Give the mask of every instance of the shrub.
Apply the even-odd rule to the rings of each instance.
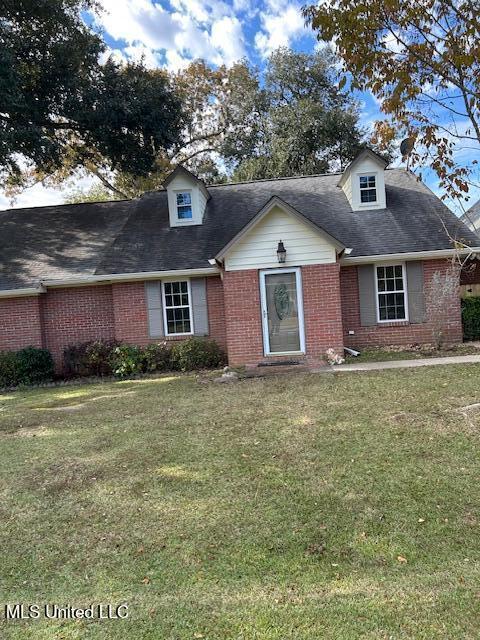
[[[143,350],[143,364],[145,372],[166,371],[172,367],[171,358],[171,350],[164,341],[164,343],[147,345]]]
[[[103,376],[112,374],[112,368],[111,359],[113,349],[117,346],[117,342],[97,340],[69,346],[64,351],[64,369],[67,376]]]
[[[54,364],[52,356],[49,350],[32,347],[27,347],[15,353],[18,360],[18,364],[20,383],[29,385],[36,384],[52,380],[54,375]]]
[[[215,341],[201,338],[192,337],[184,341],[175,343],[171,350],[172,367],[181,371],[186,371],[207,368],[216,368],[225,362],[225,355]]]
[[[480,339],[480,296],[472,296],[462,300],[462,317],[464,340],[476,340]]]
[[[118,377],[126,377],[140,373],[144,371],[144,357],[142,349],[136,346],[123,344],[125,345],[119,345],[113,348],[110,361],[113,374]]]
[[[18,385],[20,381],[19,375],[20,375],[17,356],[15,352],[0,352],[0,387],[9,387]]]

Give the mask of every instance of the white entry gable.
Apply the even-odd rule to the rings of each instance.
[[[343,190],[350,204],[353,211],[357,211],[386,208],[386,197],[384,172],[388,163],[385,159],[369,149],[363,149],[356,157],[346,168],[338,184]]]
[[[182,166],[178,166],[168,177],[163,184],[167,191],[170,226],[175,227],[197,225],[202,224],[207,202],[210,196],[204,182]]]
[[[343,245],[278,197],[273,197],[246,227],[216,256],[216,260],[223,260],[226,271],[250,269],[260,269],[332,263],[336,262],[337,252],[344,249]],[[277,250],[280,240],[286,249],[286,261],[280,265],[278,261]]]

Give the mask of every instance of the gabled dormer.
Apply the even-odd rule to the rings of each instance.
[[[381,156],[369,149],[365,149],[360,152],[348,166],[343,173],[338,185],[344,192],[350,204],[353,211],[357,211],[386,208],[386,198],[384,173],[388,162]]]
[[[182,166],[178,166],[168,177],[164,182],[163,186],[167,189],[170,225],[172,227],[178,227],[202,224],[207,202],[210,196],[204,182]]]

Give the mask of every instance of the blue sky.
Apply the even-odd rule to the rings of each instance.
[[[188,64],[190,60],[200,57],[213,64],[230,64],[242,57],[246,57],[253,63],[261,67],[268,55],[279,46],[288,46],[301,51],[311,51],[318,45],[313,33],[305,26],[301,11],[302,2],[285,0],[99,0],[104,10],[98,17],[85,16],[85,20],[101,29],[109,49],[107,54],[123,59],[143,60],[151,67],[164,66],[170,69],[178,69]],[[36,185],[18,197],[14,206],[44,205],[63,202],[63,194],[61,190]],[[368,126],[381,115],[377,101],[369,93],[361,93],[356,96],[360,103],[362,124]],[[84,177],[78,177],[68,185],[87,187],[92,181]],[[433,176],[425,176],[430,188],[437,193],[437,182]],[[9,206],[7,199],[0,193],[0,209]],[[476,200],[473,196],[470,205]]]

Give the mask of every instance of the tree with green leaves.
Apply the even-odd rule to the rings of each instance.
[[[146,190],[159,188],[168,172],[181,163],[210,183],[227,179],[240,180],[318,173],[341,169],[351,160],[362,145],[364,133],[359,126],[356,104],[347,93],[339,90],[335,58],[328,47],[314,54],[301,54],[284,48],[276,51],[267,62],[265,74],[242,60],[231,67],[212,68],[203,61],[195,61],[172,76],[172,83],[181,99],[186,122],[179,143],[157,158],[156,168],[145,178],[139,178],[130,172],[117,172],[111,179],[115,190],[130,196],[138,195]]]
[[[467,193],[478,170],[478,158],[466,163],[458,160],[457,152],[479,151],[480,141],[480,5],[470,0],[418,0],[412,3],[401,0],[364,0],[361,4],[353,0],[333,0],[327,3],[316,3],[303,10],[320,40],[334,40],[345,69],[351,73],[351,88],[371,91],[379,100],[385,119],[376,124],[379,142],[390,144],[395,137],[409,138],[416,145],[410,157],[410,166],[430,166],[437,174],[447,196],[457,197]]]
[[[154,167],[157,157],[173,146],[178,139],[183,123],[181,103],[171,87],[168,75],[162,70],[148,71],[143,64],[119,64],[110,59],[101,65],[98,58],[105,49],[104,41],[82,21],[81,10],[96,9],[95,0],[5,0],[0,11],[0,178],[5,186],[21,188],[48,176],[65,177],[79,168],[85,168],[111,187],[106,176],[115,171],[127,171],[139,176],[147,175]]]
[[[286,48],[281,48],[274,52],[267,62],[263,87],[257,102],[261,106],[254,131],[249,133],[248,144],[235,148],[224,148],[225,155],[234,167],[234,178],[239,179],[253,179],[319,173],[342,169],[354,156],[361,146],[365,132],[359,127],[357,106],[350,96],[338,88],[337,62],[330,48],[326,47],[312,54],[296,52]]]

